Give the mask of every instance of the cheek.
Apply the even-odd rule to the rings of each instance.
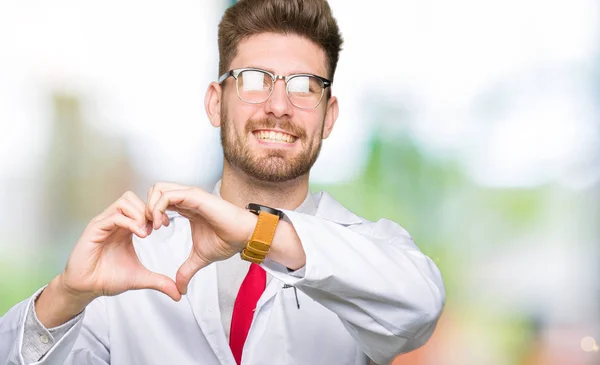
[[[313,113],[313,114],[305,116],[306,123],[305,124],[305,129],[307,136],[311,136],[311,139],[322,139],[322,134],[324,123],[324,117],[323,113]]]
[[[223,123],[227,123],[229,128],[228,128],[232,133],[238,135],[242,135],[246,133],[244,131],[246,123],[248,119],[247,115],[239,108],[230,108],[226,110],[226,114],[221,114],[226,116],[226,120],[223,120]]]
[[[244,110],[246,105],[239,100],[235,91],[235,85],[232,92],[231,88],[224,93],[224,97],[221,106],[221,117],[226,120],[231,128],[237,131],[240,129],[240,124],[244,125],[238,121],[245,121],[244,116],[247,112]]]

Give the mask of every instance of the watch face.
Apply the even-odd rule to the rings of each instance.
[[[283,219],[284,214],[282,211],[272,208],[258,204],[252,203],[250,203],[246,208],[252,212],[258,215],[261,211],[269,213],[275,215],[279,216],[280,219]]]

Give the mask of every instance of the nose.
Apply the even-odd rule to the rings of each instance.
[[[291,116],[293,110],[293,106],[290,101],[287,95],[286,90],[286,85],[284,79],[276,79],[274,84],[272,93],[269,99],[265,103],[265,109],[266,113],[271,114],[276,118],[287,117]]]

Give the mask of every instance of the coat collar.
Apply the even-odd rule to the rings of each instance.
[[[330,195],[330,194],[324,191],[322,191],[313,195],[317,202],[317,210],[315,216],[326,219],[333,222],[347,226],[362,223],[364,219],[362,219],[347,209]]]
[[[362,219],[344,207],[328,193],[323,191],[313,194],[309,192],[303,203],[297,208],[294,211],[301,213],[317,216],[342,225],[350,225],[362,223]],[[214,186],[212,193],[220,197],[221,179]]]
[[[309,190],[304,200],[294,211],[301,213],[312,215],[315,215],[317,208],[316,194],[312,195]],[[218,180],[213,189],[212,194],[221,197],[220,194],[221,184],[222,180]],[[277,208],[279,207],[274,207]]]

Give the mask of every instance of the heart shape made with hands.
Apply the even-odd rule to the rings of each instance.
[[[69,301],[78,314],[88,303],[101,296],[115,296],[130,290],[151,289],[164,293],[176,301],[180,300],[182,295],[187,293],[187,288],[191,279],[199,270],[216,261],[224,260],[242,251],[252,235],[258,218],[248,211],[222,199],[199,188],[170,183],[157,183],[149,190],[147,204],[132,192],[127,192],[97,216],[90,221],[71,252],[64,270],[52,283],[60,297]],[[178,270],[175,281],[166,275],[151,271],[141,263],[133,245],[133,234],[141,238],[149,237],[153,229],[171,225],[166,213],[167,209],[175,211],[189,220],[193,244],[189,256]]]
[[[257,221],[257,217],[248,211],[222,199],[197,187],[191,187],[173,183],[158,182],[149,189],[145,213],[146,219],[152,223],[152,228],[158,229],[162,226],[169,226],[170,222],[166,212],[168,210],[175,211],[188,219],[190,223],[193,245],[189,256],[179,269],[176,276],[176,285],[179,293],[186,294],[188,285],[192,277],[201,269],[216,261],[225,260],[238,253],[242,250],[250,239]]]

